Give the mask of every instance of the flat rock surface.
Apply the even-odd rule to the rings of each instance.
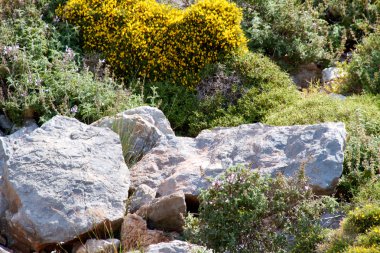
[[[219,128],[203,131],[195,138],[168,136],[146,154],[131,170],[131,180],[133,188],[145,184],[157,190],[159,197],[182,191],[187,195],[197,195],[210,184],[209,179],[215,178],[231,166],[242,164],[248,166],[253,170],[258,170],[262,173],[274,175],[280,172],[287,176],[295,175],[301,167],[305,168],[306,175],[315,192],[319,194],[327,194],[332,193],[342,173],[343,167],[344,151],[346,135],[344,123],[326,123],[315,125],[273,127],[257,123],[228,128]]]

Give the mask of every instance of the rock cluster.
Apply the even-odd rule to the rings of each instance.
[[[317,125],[274,127],[261,124],[251,124],[228,128],[218,128],[201,132],[196,138],[176,137],[168,121],[160,110],[149,107],[140,107],[98,121],[89,126],[67,117],[57,116],[37,129],[27,129],[6,137],[0,137],[0,232],[5,239],[0,241],[15,252],[48,251],[56,246],[67,247],[74,253],[119,252],[121,247],[125,252],[143,249],[147,252],[191,252],[197,248],[206,251],[198,246],[175,240],[182,231],[186,213],[196,201],[200,191],[208,187],[212,178],[217,178],[229,167],[242,164],[261,173],[274,175],[280,173],[291,176],[304,167],[310,184],[317,194],[328,194],[333,191],[342,173],[346,132],[343,123],[326,123]],[[111,231],[120,231],[120,241],[113,238]],[[102,231],[102,238],[94,238],[94,231]],[[5,248],[0,248],[0,252],[7,252]]]

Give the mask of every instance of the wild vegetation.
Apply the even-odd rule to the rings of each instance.
[[[375,0],[200,0],[184,10],[152,0],[0,0],[0,81],[1,89],[0,106],[3,114],[16,124],[21,125],[28,119],[34,119],[40,124],[58,114],[74,117],[88,124],[102,117],[144,104],[160,107],[179,136],[195,136],[204,129],[260,122],[272,125],[311,124],[334,121],[344,122],[348,132],[343,173],[335,197],[339,202],[346,217],[338,230],[328,231],[321,228],[318,222],[319,216],[335,203],[331,198],[315,197],[308,188],[303,174],[289,181],[280,175],[273,179],[262,177],[243,168],[232,168],[208,190],[202,193],[199,217],[188,217],[186,234],[188,239],[207,246],[220,252],[313,252],[380,252],[380,184],[378,180],[380,165],[380,39],[379,26],[380,2]],[[305,63],[314,63],[321,68],[338,67],[343,74],[329,83],[313,80],[307,89],[302,90],[295,85],[290,74]]]

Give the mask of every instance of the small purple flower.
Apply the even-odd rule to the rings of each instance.
[[[220,180],[215,180],[212,185],[213,187],[217,189],[221,187],[222,183]]]
[[[233,173],[233,174],[228,175],[228,177],[226,179],[229,184],[234,184],[236,181],[236,177],[237,179],[236,174]]]
[[[75,55],[75,53],[70,47],[66,46],[64,57],[64,60],[67,61],[72,61],[74,59]]]
[[[78,107],[79,106],[75,105],[70,109],[70,112],[74,114],[77,113],[78,109]]]

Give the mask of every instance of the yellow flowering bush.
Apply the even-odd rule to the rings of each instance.
[[[344,253],[380,253],[380,250],[378,248],[374,247],[370,247],[370,248],[354,246],[355,247],[351,247],[347,249]]]
[[[132,78],[138,77],[153,81],[170,80],[181,83],[189,87],[193,87],[199,79],[198,73],[206,65],[216,61],[227,54],[237,50],[246,48],[246,40],[240,26],[242,15],[241,11],[236,5],[225,0],[201,0],[183,11],[167,5],[158,3],[154,0],[68,0],[67,4],[57,9],[57,14],[67,20],[80,27],[83,33],[85,49],[101,52],[116,73]]]
[[[345,230],[354,230],[360,233],[366,232],[369,228],[380,225],[380,206],[376,204],[367,204],[362,207],[357,207],[356,209],[349,212],[347,217],[344,222],[343,226]]]

